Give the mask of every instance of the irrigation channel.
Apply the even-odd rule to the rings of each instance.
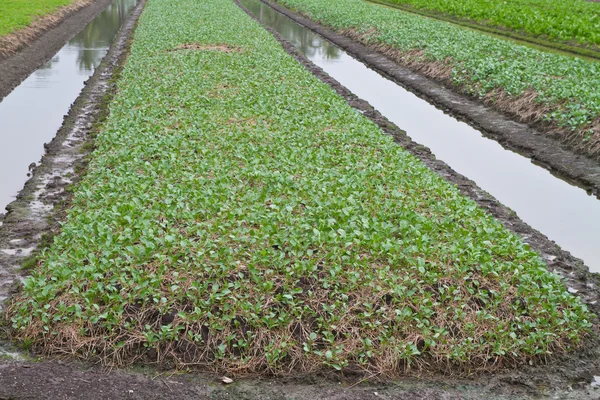
[[[44,151],[44,143],[50,142],[63,123],[63,118],[85,85],[86,80],[91,76],[107,52],[116,34],[131,10],[136,5],[136,0],[116,0],[100,13],[78,34],[72,39],[48,62],[32,74],[0,102],[0,138],[2,142],[0,149],[0,212],[13,200],[23,185],[30,164],[39,160]]]
[[[446,18],[441,15],[436,15],[435,12],[428,12],[428,10],[418,9],[411,9],[398,3],[391,2],[387,0],[364,0],[373,4],[395,10],[417,15],[428,18],[446,22],[461,26],[466,29],[472,30],[483,34],[503,40],[507,40],[523,46],[534,48],[541,51],[554,53],[570,57],[578,57],[586,60],[595,62],[599,60],[596,52],[575,48],[570,48],[541,40],[528,38],[528,37],[477,24],[464,21],[450,17]]]
[[[2,209],[13,200],[18,192],[23,186],[30,162],[39,160],[44,151],[44,143],[52,140],[63,123],[63,115],[67,114],[71,106],[108,51],[117,33],[136,4],[138,0],[114,0],[60,50],[51,60],[32,74],[0,102],[0,138],[2,142],[0,149],[0,208]],[[14,278],[14,274],[3,269],[0,264],[0,311]],[[21,354],[6,343],[0,342],[0,357],[19,358]],[[27,248],[19,255],[26,255],[34,248]],[[5,254],[13,254],[14,250],[0,249]]]
[[[266,26],[271,27],[291,43],[312,62],[360,98],[367,101],[384,116],[401,128],[416,142],[428,147],[436,157],[447,163],[451,168],[470,179],[505,205],[514,210],[521,219],[556,242],[560,247],[583,260],[592,272],[600,272],[600,249],[597,242],[600,237],[600,202],[584,190],[553,175],[547,170],[535,164],[528,158],[504,148],[497,142],[487,138],[479,131],[469,125],[454,118],[363,64],[329,41],[258,0],[239,0]]]
[[[580,188],[567,183],[525,157],[506,149],[467,124],[459,121],[361,63],[333,44],[258,0],[241,0],[264,24],[276,30],[314,63],[359,97],[367,101],[391,121],[406,131],[413,140],[430,148],[437,158],[444,160],[451,168],[471,179],[501,202],[512,209],[527,223],[582,260],[594,272],[600,272],[600,248],[596,245],[600,234],[600,202]],[[0,157],[0,209],[12,201],[22,186],[30,163],[39,159],[44,150],[43,144],[54,137],[71,105],[108,50],[115,35],[137,0],[115,0],[66,45],[45,65],[36,71],[0,103],[1,138]]]

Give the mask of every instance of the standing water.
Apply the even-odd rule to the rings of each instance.
[[[600,272],[600,201],[589,195],[585,191],[554,176],[547,170],[532,163],[530,159],[505,149],[495,141],[484,137],[481,133],[467,124],[457,120],[359,62],[338,47],[258,0],[241,0],[242,4],[258,17],[263,24],[276,30],[315,64],[359,97],[367,101],[383,115],[402,129],[416,142],[426,146],[440,159],[447,163],[451,168],[472,180],[480,187],[517,213],[521,219],[556,242],[560,246],[582,260],[594,272]]]
[[[44,151],[43,143],[51,141],[62,124],[63,118],[83,88],[85,82],[93,73],[107,52],[114,37],[136,3],[136,0],[115,0],[70,41],[47,63],[26,79],[0,103],[0,212],[14,199],[19,190],[23,187],[29,164],[39,160]]]

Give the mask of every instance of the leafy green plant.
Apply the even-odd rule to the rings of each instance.
[[[7,310],[15,336],[43,351],[74,354],[120,365],[139,360],[238,372],[286,374],[292,369],[305,372],[356,367],[368,372],[397,375],[411,368],[448,371],[487,370],[512,363],[561,353],[577,347],[590,327],[588,311],[528,246],[395,142],[287,54],[271,35],[228,0],[154,0],[147,3],[103,131],[99,132],[87,171],[73,191],[73,203],[59,233],[39,257],[39,264]]]
[[[542,37],[561,42],[573,42],[583,45],[593,46],[597,48],[600,44],[600,4],[584,0],[575,0],[567,2],[556,0],[519,0],[513,1],[491,0],[385,0],[393,3],[410,6],[420,10],[433,11],[472,21],[485,26],[498,27],[524,33],[534,37]]]
[[[361,40],[366,44],[386,51],[410,67],[436,79],[441,79],[480,99],[494,103],[502,110],[526,121],[552,125],[548,132],[570,143],[572,147],[595,157],[600,156],[600,92],[597,87],[600,74],[600,62],[593,62],[542,51],[440,21],[358,0],[276,0],[280,3],[340,32]]]
[[[32,23],[37,18],[51,13],[59,8],[73,3],[73,0],[30,0],[26,1],[18,0],[2,0],[0,7],[0,37],[26,27]]]

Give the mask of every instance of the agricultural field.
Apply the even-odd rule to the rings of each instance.
[[[0,37],[14,32],[17,30],[22,29],[30,25],[35,19],[51,13],[62,7],[70,5],[75,0],[0,0]]]
[[[452,84],[462,91],[479,98],[519,120],[535,124],[548,134],[565,142],[573,149],[597,159],[600,155],[600,92],[597,87],[600,74],[600,63],[542,51],[448,23],[358,0],[277,0],[283,5],[350,37],[357,39],[389,56],[402,64],[431,78]]]
[[[152,0],[146,4],[107,120],[98,137],[86,173],[72,190],[73,198],[60,232],[42,253],[35,268],[7,309],[14,336],[27,346],[49,354],[66,354],[99,359],[110,365],[127,365],[136,361],[179,366],[195,366],[238,374],[306,372],[348,369],[394,377],[410,369],[459,373],[490,370],[562,354],[578,347],[591,328],[589,311],[521,240],[403,148],[285,52],[276,40],[230,0],[177,0]],[[372,11],[377,25],[390,15],[351,1],[328,1],[329,14],[321,16],[319,1],[285,0],[342,29]],[[415,22],[409,19],[381,25],[381,39],[401,25]],[[417,24],[401,43],[410,48],[410,38],[429,26]],[[521,91],[518,82],[505,90]],[[589,70],[581,69],[581,80],[587,77]],[[453,79],[467,79],[458,71]]]
[[[515,1],[493,0],[397,0],[384,0],[388,3],[411,7],[416,10],[431,11],[462,20],[471,21],[480,25],[514,31],[523,35],[598,49],[600,42],[600,3],[583,0],[573,0],[568,2],[557,0],[519,0]]]

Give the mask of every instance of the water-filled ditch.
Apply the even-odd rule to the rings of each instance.
[[[85,85],[86,80],[91,76],[107,52],[122,23],[126,20],[130,10],[135,6],[137,0],[116,0],[92,20],[85,28],[65,45],[52,59],[32,74],[0,102],[0,212],[13,200],[27,179],[28,168],[32,162],[38,162],[44,151],[44,143],[50,142],[63,123],[63,118]]]
[[[600,202],[580,188],[572,185],[532,162],[529,158],[505,149],[497,142],[488,138],[471,126],[454,118],[358,61],[337,46],[258,0],[240,0],[264,25],[273,28],[315,64],[359,97],[367,101],[384,116],[404,130],[416,142],[426,146],[439,158],[456,171],[472,180],[480,187],[517,213],[521,219],[582,260],[594,272],[600,272],[600,248],[597,243],[600,236]]]
[[[63,115],[67,114],[71,106],[108,51],[115,36],[138,0],[116,0],[92,20],[83,30],[72,39],[47,63],[32,74],[0,102],[0,212],[12,201],[27,179],[28,164],[39,160],[44,151],[44,143],[52,140],[63,123]],[[0,265],[0,311],[14,281],[18,277],[11,271],[12,265]],[[0,338],[0,358],[17,359],[21,357],[20,353]],[[19,256],[27,256],[35,247],[19,249]],[[16,254],[17,250],[11,249],[0,249],[3,255]],[[22,239],[10,240],[18,246]]]

